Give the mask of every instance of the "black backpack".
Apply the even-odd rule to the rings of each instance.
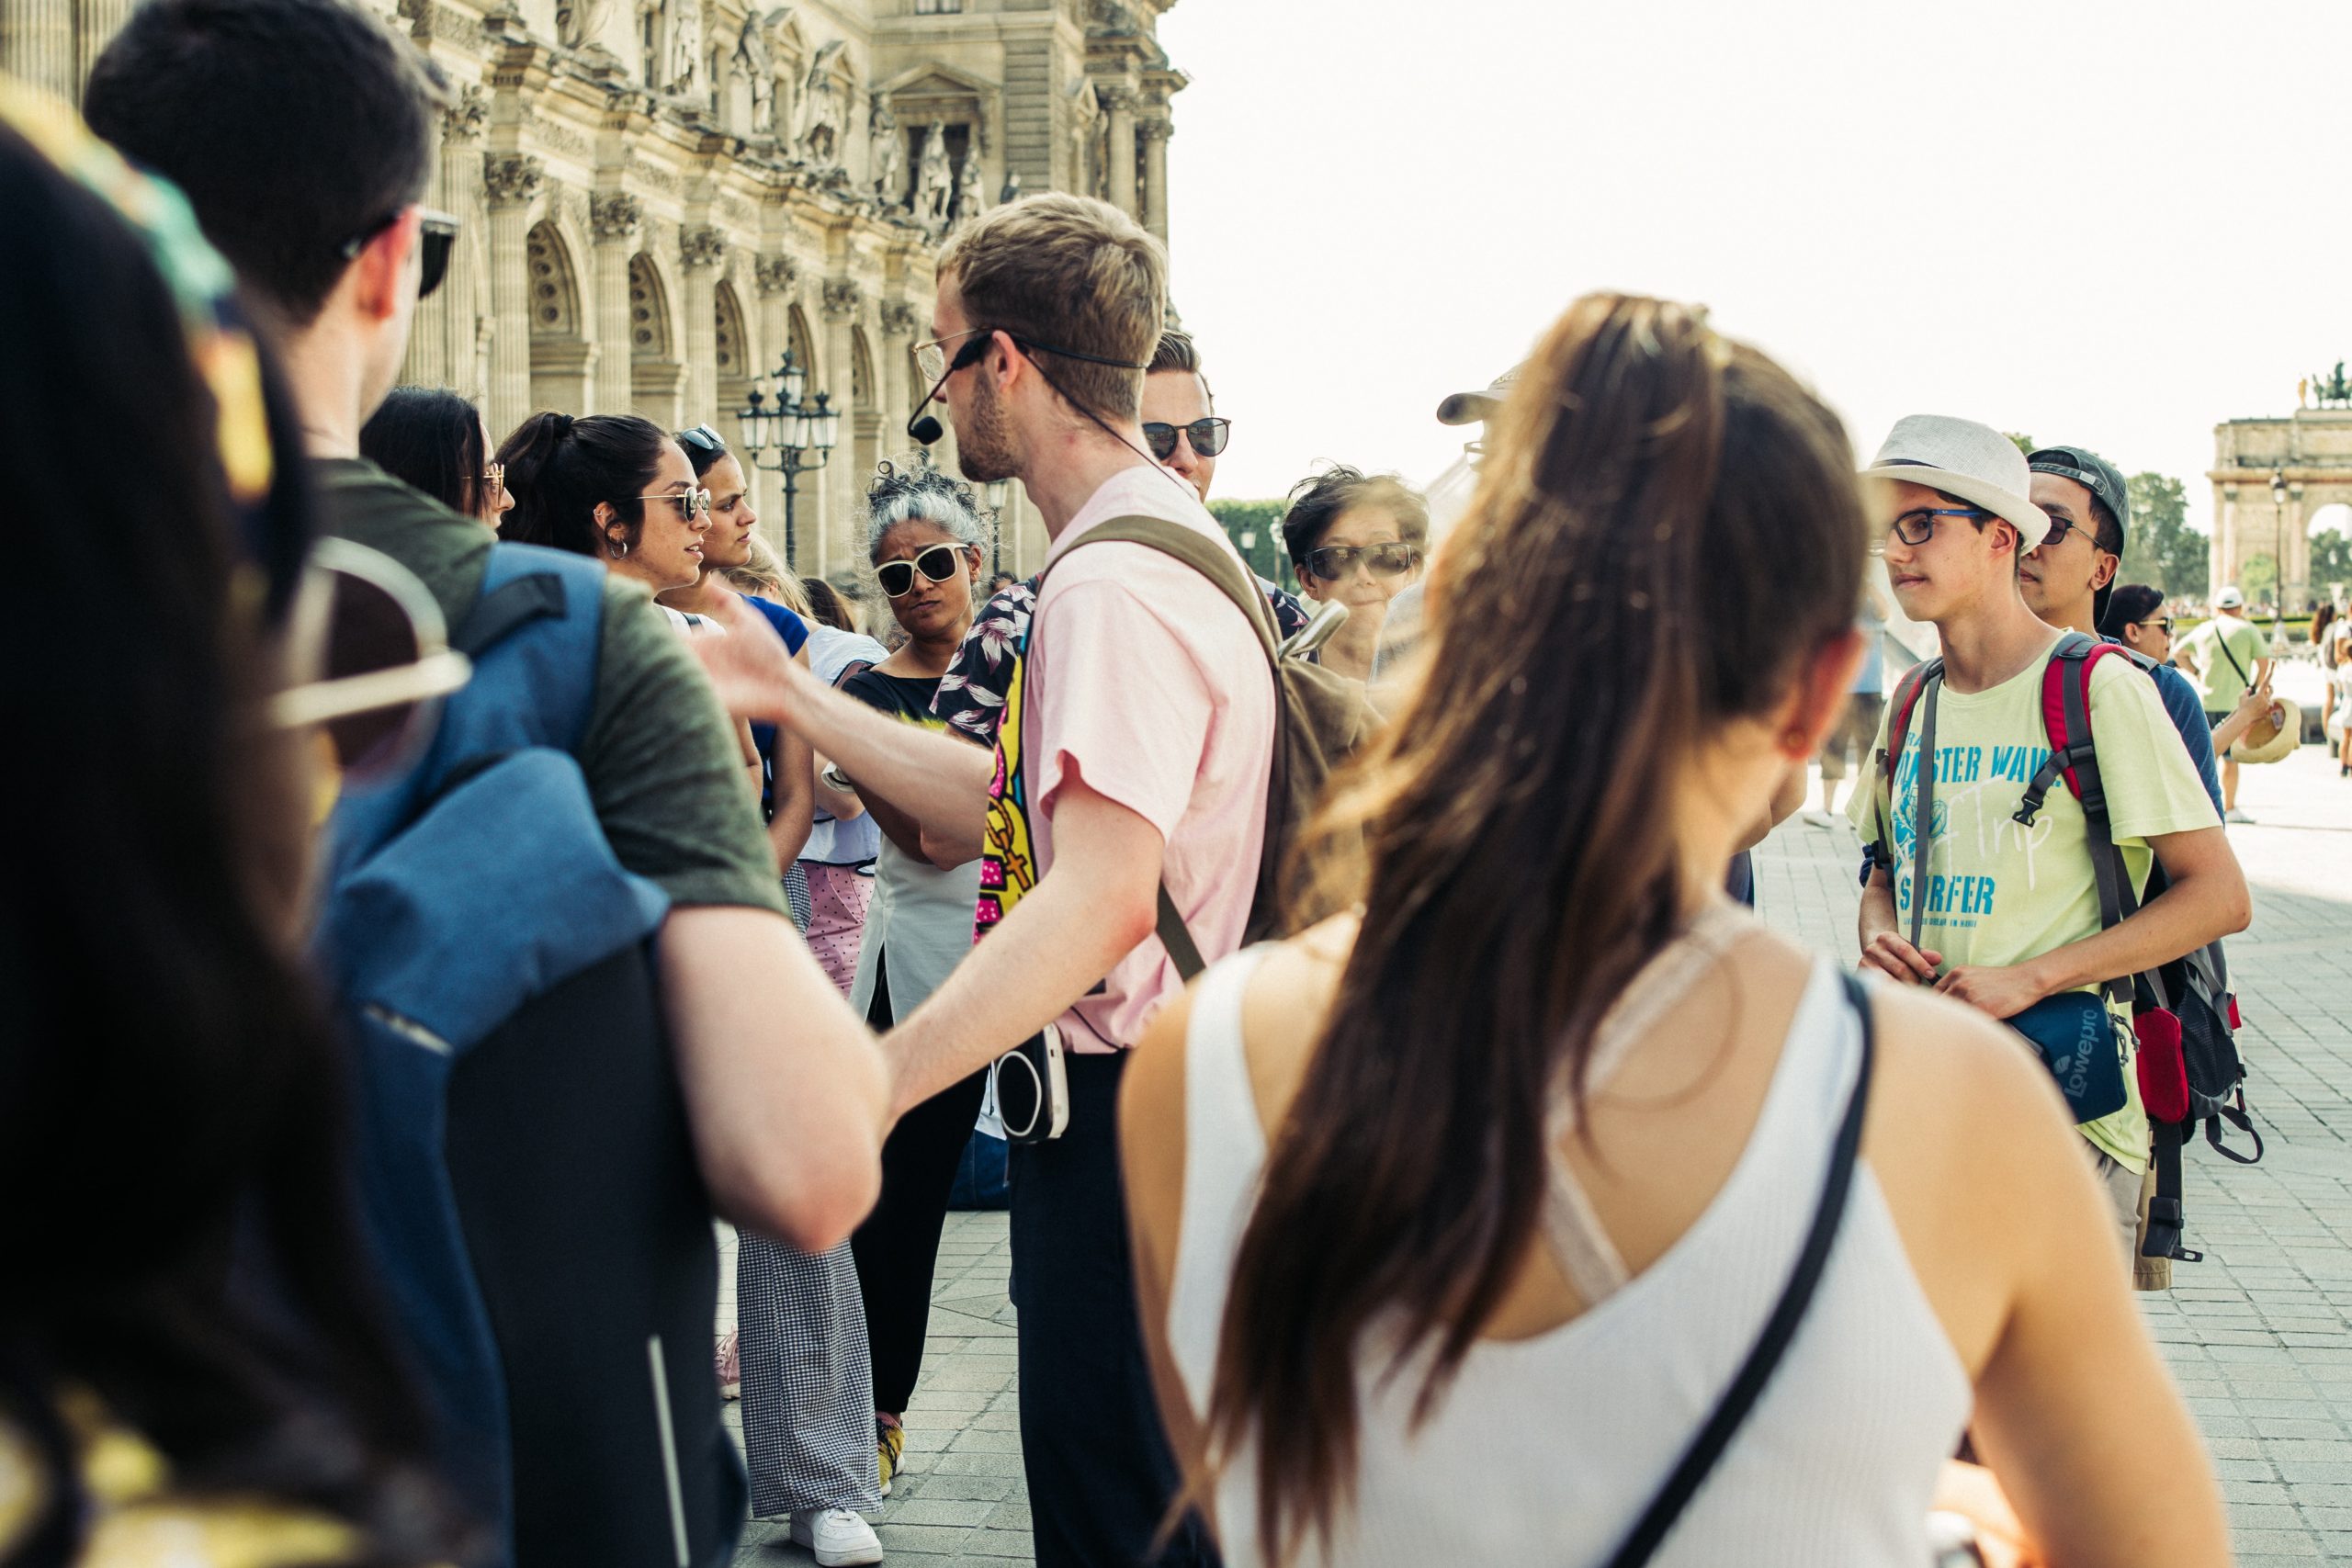
[[[726,1568],[745,1512],[745,1479],[721,1421],[709,1353],[718,1278],[711,1215],[665,1031],[650,945],[669,904],[658,886],[622,869],[605,840],[576,755],[589,720],[598,664],[605,574],[584,558],[503,542],[493,547],[480,599],[451,641],[475,661],[473,681],[449,698],[430,749],[406,777],[341,800],[333,818],[320,951],[357,1077],[359,1206],[394,1326],[431,1410],[439,1468],[500,1544],[495,1562],[532,1568]]]

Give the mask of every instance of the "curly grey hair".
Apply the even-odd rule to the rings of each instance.
[[[979,514],[980,507],[972,487],[920,458],[881,463],[867,489],[867,533],[869,563],[878,565],[889,534],[899,526],[915,521],[931,524],[976,551],[984,547],[986,532]]]

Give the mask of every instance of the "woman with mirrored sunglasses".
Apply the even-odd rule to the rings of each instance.
[[[841,682],[842,692],[910,723],[947,728],[933,713],[934,697],[974,618],[985,533],[971,487],[916,458],[882,466],[868,491],[869,558],[892,615],[909,640],[887,660]],[[875,1416],[886,1465],[894,1467],[903,1448],[903,1418],[920,1375],[938,1245],[954,1176],[981,1109],[985,1073],[973,1075],[907,1112],[884,1144],[881,1201],[853,1237],[872,1360]],[[979,866],[976,860],[948,870],[932,863],[920,824],[870,792],[864,802],[884,835],[852,1000],[877,1031],[886,1031],[932,994],[971,946]]]
[[[1369,678],[1389,603],[1401,590],[1419,580],[1427,542],[1428,516],[1425,500],[1394,475],[1368,475],[1351,467],[1337,465],[1295,485],[1281,528],[1304,594],[1319,604],[1337,602],[1347,606],[1348,618],[1320,648],[1319,662],[1359,682]]]
[[[603,560],[614,575],[640,582],[653,594],[695,586],[701,577],[707,536],[711,527],[710,498],[679,443],[659,426],[636,416],[540,412],[528,418],[503,441],[494,457],[515,503],[501,532],[506,539],[567,549]],[[760,792],[766,771],[747,725],[734,720],[749,788]],[[684,635],[716,635],[716,622],[658,604],[654,607]]]
[[[380,1288],[357,1243],[342,1055],[318,1003],[303,945],[321,737],[281,717],[356,717],[333,616],[296,624],[320,574],[305,569],[312,531],[300,432],[265,352],[238,317],[227,270],[175,191],[141,177],[82,131],[68,109],[0,84],[0,426],[9,436],[0,465],[19,488],[96,423],[108,435],[107,604],[119,627],[97,633],[73,594],[27,593],[10,615],[27,647],[74,649],[0,702],[11,744],[40,765],[9,771],[10,814],[31,822],[66,790],[88,831],[20,834],[0,888],[9,974],[0,996],[0,1562],[64,1564],[169,1558],[195,1568],[260,1562],[407,1564],[473,1559],[478,1551],[426,1473],[424,1423],[382,1319]],[[19,540],[17,560],[49,581],[88,565],[88,538],[48,528]],[[230,1287],[232,1254],[268,1278],[268,1301]]]

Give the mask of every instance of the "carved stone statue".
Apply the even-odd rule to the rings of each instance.
[[[2304,378],[2298,380],[2298,408],[2309,407],[2309,398],[2310,378]]]
[[[686,95],[695,92],[701,81],[703,41],[703,0],[678,0],[670,30],[669,67],[666,89],[673,94]]]
[[[975,151],[967,152],[960,168],[955,201],[954,220],[957,227],[967,225],[976,220],[988,206],[982,190],[978,153]]]
[[[610,0],[560,0],[557,9],[556,24],[559,41],[568,48],[580,49],[599,41],[603,22],[610,6]]]
[[[830,67],[845,47],[843,40],[834,39],[817,51],[805,78],[802,94],[802,124],[796,141],[802,156],[820,167],[837,165],[843,115],[842,90]]]
[[[886,210],[903,206],[905,172],[901,129],[886,94],[876,96],[870,124],[874,186]]]
[[[918,220],[930,227],[944,227],[947,220],[953,196],[952,178],[945,148],[945,128],[944,122],[935,118],[927,130],[918,168],[912,212]]]
[[[2313,400],[2317,407],[2352,407],[2352,380],[2347,380],[2345,362],[2338,361],[2332,375],[2315,375],[2311,379]]]
[[[1009,205],[1021,199],[1022,196],[1020,173],[1016,170],[1009,170],[1004,183],[1001,188],[997,200],[998,206]]]
[[[737,70],[747,79],[751,103],[750,131],[753,134],[771,134],[775,129],[775,68],[763,21],[756,13],[745,20],[734,59]]]

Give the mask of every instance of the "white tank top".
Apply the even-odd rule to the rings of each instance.
[[[1630,1280],[1571,1176],[1557,1161],[1547,1229],[1562,1264],[1591,1306],[1563,1326],[1526,1341],[1477,1343],[1426,1426],[1408,1427],[1422,1361],[1390,1381],[1359,1374],[1361,1447],[1353,1515],[1340,1522],[1333,1551],[1304,1562],[1419,1568],[1432,1562],[1600,1566],[1631,1529],[1737,1371],[1787,1281],[1817,1202],[1860,1059],[1860,1033],[1834,965],[1823,959],[1810,976],[1750,1140],[1719,1193],[1663,1257]],[[1929,1559],[1924,1523],[1940,1465],[1954,1450],[1973,1405],[1972,1385],[1915,1275],[1881,1191],[1866,1163],[1857,1168],[1842,1227],[1807,1316],[1756,1407],[1654,1560],[1655,1568],[1918,1568]],[[1182,1232],[1168,1324],[1174,1359],[1195,1415],[1205,1409],[1236,1250],[1256,1201],[1267,1151],[1241,1044],[1241,997],[1264,950],[1250,950],[1214,967],[1201,985],[1187,1038],[1187,1144]],[[1216,1524],[1230,1568],[1258,1565],[1254,1445],[1227,1470],[1215,1495]],[[1617,1042],[1638,1043],[1639,1023],[1613,1017],[1595,1058],[1597,1085]],[[1628,997],[1679,994],[1646,975]]]

